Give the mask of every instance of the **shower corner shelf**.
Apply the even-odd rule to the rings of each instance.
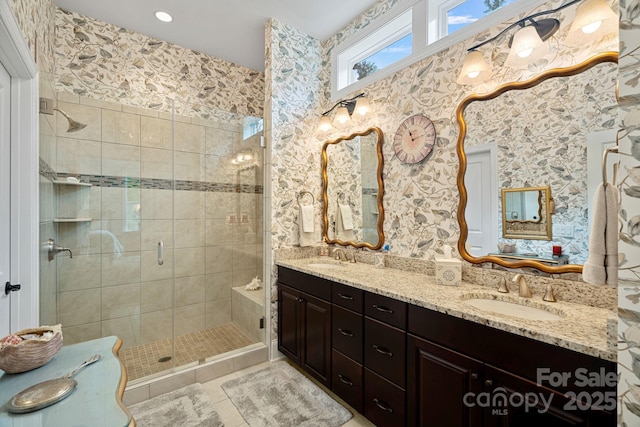
[[[93,218],[84,217],[80,217],[82,218],[54,218],[53,221],[55,223],[72,223],[87,222],[91,222]]]
[[[75,186],[90,187],[93,185],[89,183],[77,182],[71,182],[64,180],[52,180],[53,184],[58,185],[66,185]]]

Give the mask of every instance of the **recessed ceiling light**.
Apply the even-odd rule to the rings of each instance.
[[[155,12],[155,17],[159,20],[163,22],[170,22],[174,19],[172,17],[169,13],[162,11],[159,11]]]

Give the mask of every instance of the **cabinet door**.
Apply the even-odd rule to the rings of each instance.
[[[612,426],[616,425],[616,418],[615,411],[607,412],[600,410],[580,410],[581,404],[564,395],[502,370],[486,365],[485,370],[485,390],[491,397],[492,406],[485,409],[485,427],[492,427],[597,427]],[[596,398],[600,396],[601,392],[596,390],[591,394],[587,388],[585,391]],[[610,405],[615,405],[615,391],[612,392]],[[604,406],[607,402],[599,402]],[[596,403],[592,398],[591,402]]]
[[[301,293],[302,305],[302,349],[300,366],[320,381],[320,382],[329,387],[331,383],[331,304],[327,302],[304,293]]]
[[[299,365],[301,360],[301,336],[300,319],[301,313],[300,292],[291,288],[280,284],[278,287],[278,349],[293,361]]]
[[[407,410],[409,426],[438,427],[444,426],[451,427],[475,427],[482,426],[483,410],[478,406],[465,405],[465,395],[476,395],[482,391],[483,364],[481,362],[409,334],[407,349]]]

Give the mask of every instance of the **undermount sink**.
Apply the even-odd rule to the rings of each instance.
[[[484,311],[530,320],[539,320],[543,321],[556,320],[561,320],[564,316],[542,309],[520,304],[513,302],[501,300],[485,298],[471,298],[464,300],[464,303]]]
[[[308,267],[321,269],[330,268],[340,268],[344,267],[340,264],[334,263],[327,263],[319,262],[317,263],[309,263],[305,265]]]

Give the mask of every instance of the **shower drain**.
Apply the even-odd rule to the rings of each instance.
[[[173,358],[170,356],[163,356],[165,357],[160,357],[158,360],[158,362],[162,363],[170,361]]]

